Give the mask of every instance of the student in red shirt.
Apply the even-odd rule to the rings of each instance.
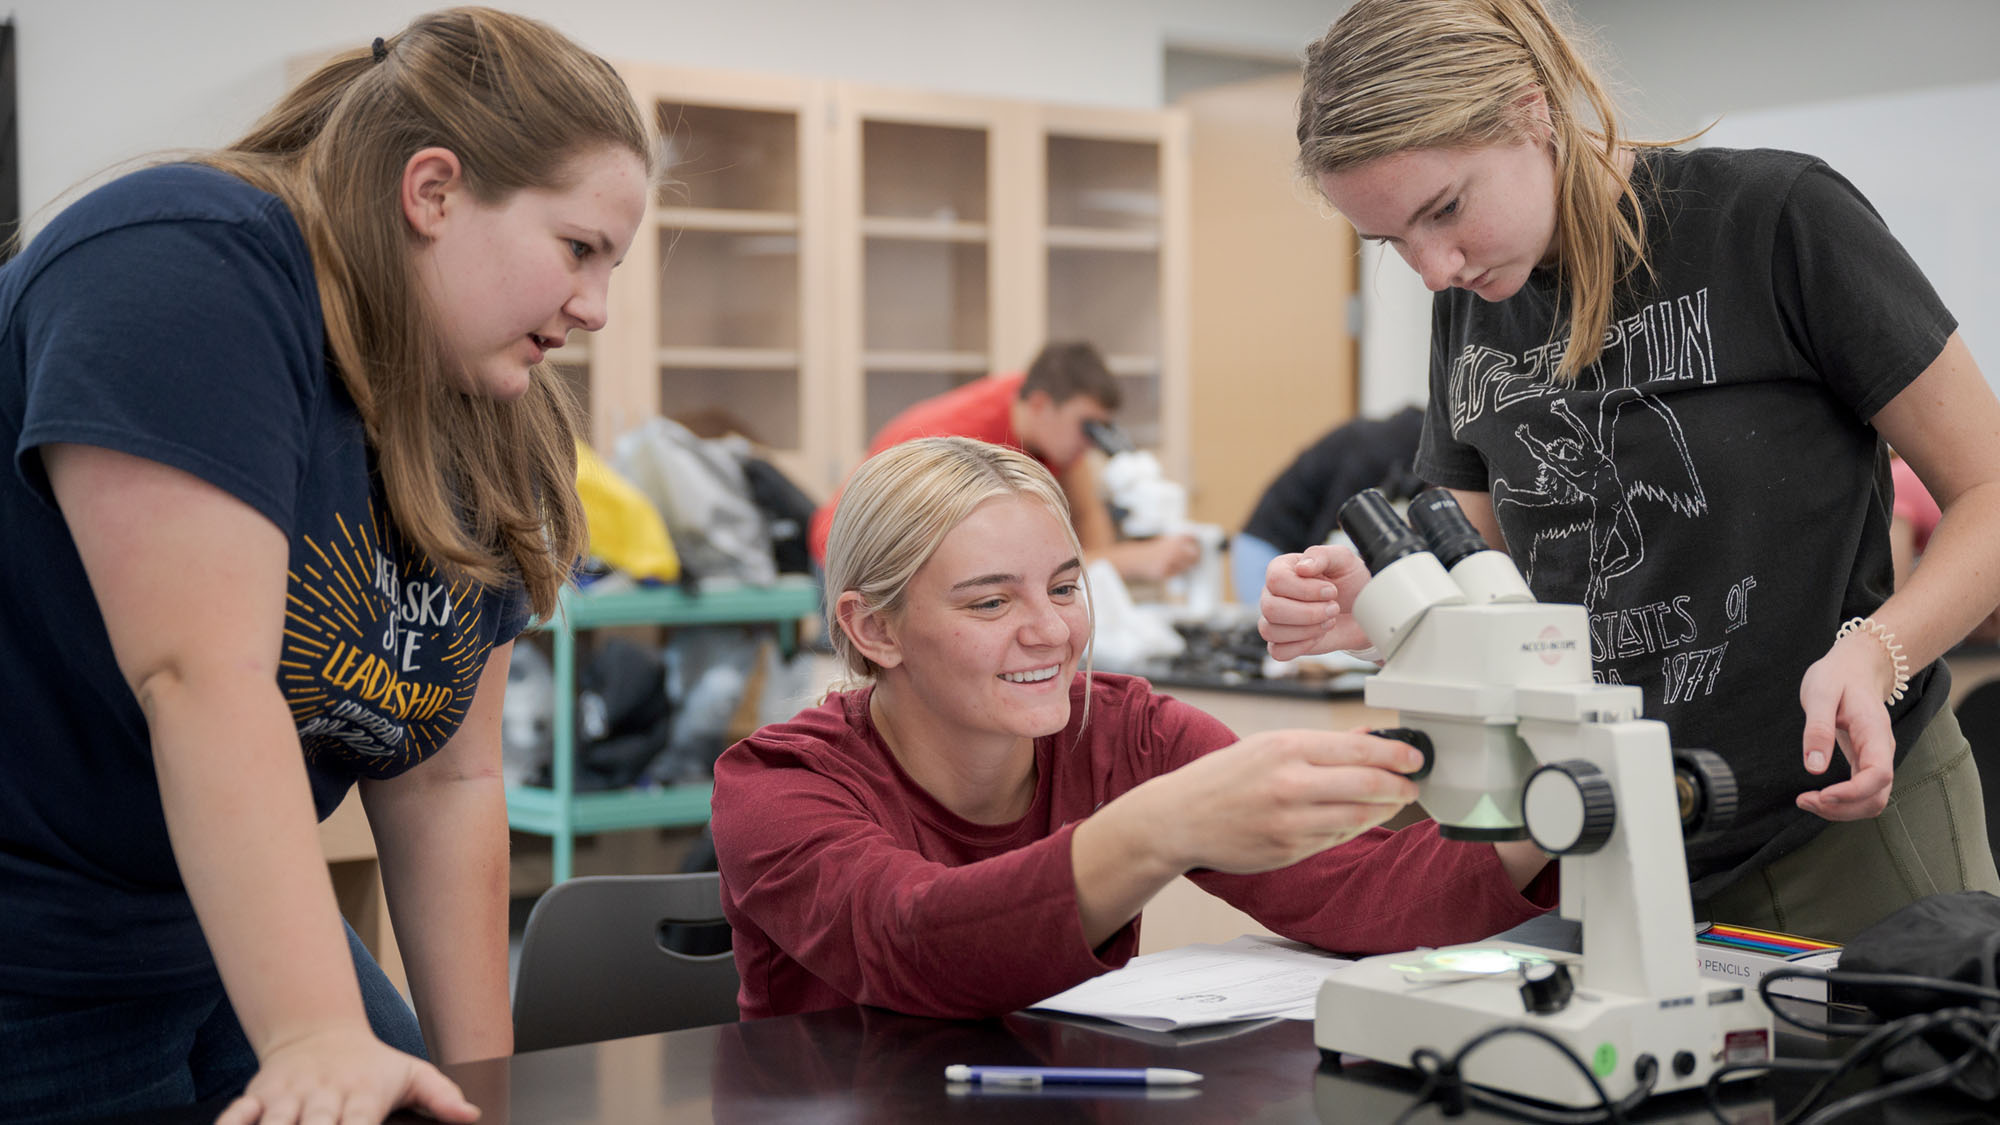
[[[876,433],[869,450],[871,456],[897,444],[921,437],[963,436],[1024,450],[1057,477],[1069,501],[1073,521],[1089,562],[1104,557],[1129,581],[1160,581],[1185,571],[1199,560],[1199,545],[1186,535],[1165,535],[1147,539],[1120,540],[1105,500],[1084,424],[1111,421],[1122,400],[1121,390],[1096,349],[1086,342],[1059,342],[1046,345],[1024,373],[995,374],[910,406]],[[823,565],[839,492],[814,514],[808,542],[814,560]]]
[[[1079,547],[1060,488],[1043,467],[1019,451],[957,437],[904,442],[864,463],[851,480],[828,542],[827,586],[831,638],[853,681],[790,721],[766,727],[726,752],[717,764],[712,822],[747,1019],[863,1003],[931,1017],[983,1017],[1021,1008],[1126,962],[1138,948],[1139,912],[1166,883],[1184,873],[1280,934],[1342,952],[1376,952],[1477,939],[1524,921],[1552,903],[1553,878],[1524,893],[1546,862],[1531,842],[1490,845],[1443,841],[1430,821],[1395,833],[1376,827],[1414,797],[1415,751],[1360,732],[1273,731],[1238,740],[1222,723],[1130,677],[1089,671],[1084,657],[1092,630]]]

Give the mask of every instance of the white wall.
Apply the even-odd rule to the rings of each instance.
[[[1623,98],[1638,125],[1653,137],[1687,133],[1721,119],[1703,143],[1787,148],[1822,155],[1867,195],[1955,313],[1990,382],[2000,388],[2000,290],[1991,265],[2000,255],[2000,226],[1988,203],[2000,156],[1991,136],[2000,106],[2000,7],[1994,0],[1815,0],[1805,3],[1728,0],[1582,0],[1575,9],[1580,21],[1594,25],[1614,56],[1613,69],[1630,87]]]
[[[946,91],[1118,106],[1159,105],[1166,46],[1281,54],[1300,51],[1345,6],[1340,0],[552,0],[507,0],[508,6],[555,23],[607,57],[841,78]],[[282,92],[285,59],[385,35],[434,2],[401,0],[17,0],[22,208],[29,218],[67,187],[119,161],[170,147],[216,145],[233,137]],[[1571,0],[1578,22],[1595,31],[1633,125],[1650,136],[1692,131],[1719,114],[2000,79],[2000,1],[1965,0]],[[1384,304],[1364,315],[1379,339],[1363,367],[1364,407],[1374,414],[1424,390],[1410,359],[1413,335],[1427,333],[1427,298],[1393,261],[1365,267],[1362,286]],[[1964,122],[1968,144],[1981,143],[1988,121]]]
[[[1623,87],[1620,99],[1642,131],[1653,136],[1678,135],[1704,126],[1717,114],[2000,80],[2000,4],[1990,0],[1570,0],[1578,23],[1593,28],[1610,57],[1612,77]],[[1981,122],[1967,122],[1972,142],[1980,144]]]
[[[2000,257],[2000,217],[1994,216],[1989,186],[2000,181],[2000,146],[1964,142],[1960,123],[2000,121],[2000,81],[1975,85],[1875,95],[1729,115],[1704,138],[1704,143],[1735,147],[1784,147],[1817,154],[1848,178],[1867,197],[1958,319],[1961,333],[1990,381],[2000,388],[2000,282],[1992,266]]]
[[[1973,85],[2000,81],[2000,2],[1989,0],[1569,0],[1575,24],[1592,35],[1631,134],[1649,137],[1682,136],[1723,118],[1713,142],[1794,148],[1824,155],[1859,184],[1911,249],[1965,326],[1966,337],[1990,357],[2000,345],[2000,298],[1986,278],[2000,252],[2000,222],[1986,223],[1981,213],[1998,149],[1989,139],[2000,93]],[[1425,395],[1430,299],[1413,274],[1391,254],[1379,263],[1363,258],[1362,412],[1380,415]],[[2000,386],[2000,360],[1987,360],[1988,378]],[[1963,236],[1975,228],[1981,239],[1975,246]]]
[[[695,0],[498,0],[503,6],[550,21],[607,58],[849,79],[943,91],[1115,106],[1159,106],[1164,48],[1169,42],[1262,53],[1295,51],[1323,30],[1336,7],[1321,0]],[[214,146],[232,139],[281,94],[286,59],[390,35],[415,14],[444,4],[441,0],[27,0],[12,8],[17,27],[22,211],[29,218],[65,189],[119,161],[168,148]]]

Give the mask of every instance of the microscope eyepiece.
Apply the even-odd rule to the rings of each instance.
[[[1087,438],[1105,455],[1112,456],[1133,451],[1137,447],[1127,433],[1113,423],[1092,419],[1083,422],[1082,427]]]
[[[1350,538],[1371,574],[1378,574],[1389,565],[1409,555],[1424,552],[1429,549],[1422,538],[1403,519],[1379,490],[1371,488],[1358,493],[1339,509],[1338,518],[1340,525]]]
[[[1470,555],[1491,548],[1483,536],[1464,513],[1452,495],[1445,488],[1426,488],[1414,497],[1409,508],[1409,522],[1421,535],[1448,570]]]

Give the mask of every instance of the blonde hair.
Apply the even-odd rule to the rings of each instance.
[[[871,683],[881,670],[856,648],[838,621],[839,598],[849,590],[860,594],[863,613],[897,614],[904,608],[908,584],[950,533],[988,499],[1015,497],[1041,502],[1055,517],[1079,559],[1083,552],[1071,523],[1066,495],[1044,466],[1019,450],[963,437],[931,437],[897,444],[863,462],[843,489],[829,533],[825,566],[826,612],[829,639],[845,673],[830,690],[847,690]]]
[[[420,16],[400,33],[337,57],[298,84],[237,143],[195,158],[281,197],[301,227],[312,255],[330,356],[363,419],[398,530],[443,569],[488,586],[520,581],[536,613],[548,615],[587,536],[575,490],[578,408],[564,381],[546,362],[534,368],[526,395],[510,403],[458,390],[414,273],[413,238],[398,201],[405,164],[418,150],[439,145],[457,155],[469,192],[493,205],[522,189],[564,190],[575,185],[578,159],[607,149],[636,154],[654,177],[658,163],[648,129],[627,87],[609,64],[541,22],[487,8],[457,8]]]
[[[1300,170],[1312,179],[1412,149],[1473,147],[1517,141],[1531,135],[1531,113],[1524,99],[1539,92],[1548,109],[1556,169],[1556,266],[1559,291],[1567,296],[1570,339],[1555,378],[1568,382],[1599,357],[1614,314],[1615,288],[1636,271],[1648,268],[1644,211],[1618,157],[1622,148],[1666,148],[1692,138],[1663,142],[1635,141],[1621,136],[1615,105],[1581,51],[1542,0],[1357,0],[1307,52],[1297,131]]]

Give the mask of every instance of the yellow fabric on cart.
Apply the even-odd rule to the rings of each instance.
[[[661,513],[641,491],[604,462],[588,445],[578,442],[577,488],[587,521],[590,555],[637,578],[673,582],[680,576],[680,563]]]

